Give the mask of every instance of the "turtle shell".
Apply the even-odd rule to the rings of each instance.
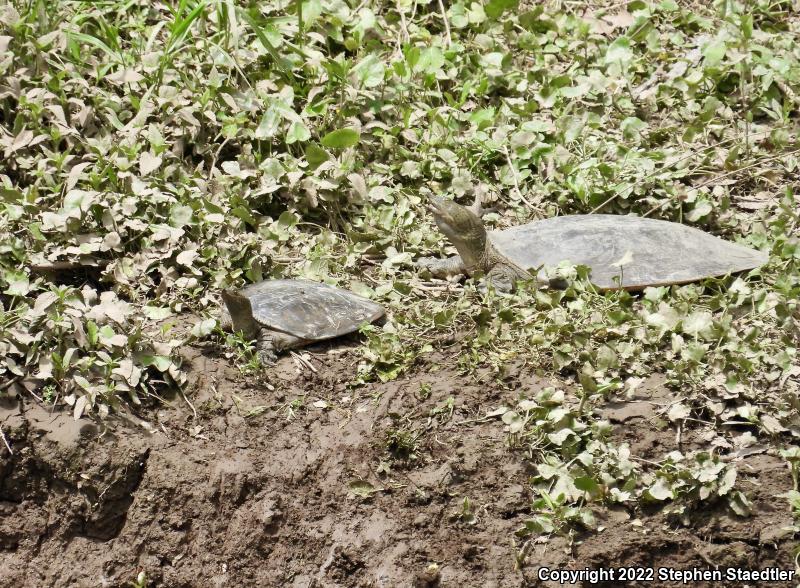
[[[672,222],[631,216],[590,214],[555,217],[503,230],[490,232],[490,237],[497,250],[527,270],[543,265],[554,266],[565,260],[576,265],[585,265],[591,268],[590,281],[599,289],[615,289],[620,287],[631,290],[641,289],[647,286],[679,284],[756,268],[767,262],[768,254],[729,242],[694,228]]]
[[[245,286],[239,292],[250,300],[255,320],[266,327],[309,340],[323,340],[343,335],[355,331],[365,322],[373,322],[383,316],[385,312],[382,306],[354,293],[325,284],[306,280],[275,279],[263,281]]]

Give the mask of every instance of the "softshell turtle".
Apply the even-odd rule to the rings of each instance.
[[[416,264],[438,277],[483,272],[498,290],[510,291],[516,280],[531,278],[529,270],[566,261],[591,268],[590,281],[600,290],[618,289],[637,290],[649,286],[687,283],[705,278],[753,269],[766,263],[768,254],[723,240],[695,228],[672,222],[631,216],[592,214],[555,217],[498,231],[486,231],[478,214],[480,207],[478,200],[472,209],[434,195],[428,207],[440,229],[457,249],[459,255],[446,259],[422,258]],[[537,278],[547,285],[542,273]]]
[[[248,285],[239,290],[224,290],[221,295],[225,304],[220,317],[220,328],[242,332],[246,337],[257,340],[258,354],[263,363],[270,363],[275,360],[275,352],[302,346],[354,332],[363,324],[373,322],[382,317],[385,312],[382,306],[352,292],[321,283],[306,280],[274,279]]]

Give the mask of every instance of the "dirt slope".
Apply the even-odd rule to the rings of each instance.
[[[317,372],[287,356],[260,381],[240,375],[223,359],[194,348],[185,352],[194,378],[187,400],[173,398],[164,408],[99,422],[73,421],[69,414],[52,414],[27,400],[3,405],[0,425],[14,452],[0,448],[0,576],[6,586],[128,586],[144,570],[149,586],[313,586],[374,587],[413,586],[533,586],[554,584],[537,580],[539,567],[579,569],[608,566],[693,567],[793,568],[792,545],[774,531],[791,523],[787,504],[773,496],[791,488],[791,477],[782,460],[759,452],[743,458],[739,466],[756,514],[746,520],[721,509],[692,514],[689,528],[668,519],[659,511],[598,510],[602,532],[540,538],[527,544],[525,565],[516,570],[514,533],[530,513],[529,473],[535,463],[508,449],[502,423],[482,417],[490,410],[515,401],[519,394],[557,383],[511,366],[504,383],[459,376],[454,357],[434,356],[427,367],[391,383],[347,389],[358,355],[350,349],[318,347],[308,357]],[[668,391],[654,379],[630,402],[609,403],[602,414],[615,424],[617,438],[630,442],[634,456],[655,460],[679,446],[674,430],[659,428],[652,409]],[[419,435],[407,446],[386,441],[398,431]],[[680,440],[683,447],[704,443],[687,430]],[[645,585],[677,585],[654,581]]]

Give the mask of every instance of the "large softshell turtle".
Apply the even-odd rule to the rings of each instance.
[[[359,295],[326,284],[305,280],[276,279],[263,281],[246,286],[239,290],[224,290],[222,295],[225,305],[220,318],[220,328],[243,332],[246,337],[257,340],[258,355],[264,364],[275,360],[275,352],[298,347],[347,334],[356,331],[362,324],[376,321],[384,315],[383,307]]]
[[[438,197],[433,197],[429,206],[437,225],[458,250],[459,255],[445,260],[426,258],[419,260],[418,265],[438,276],[465,274],[470,275],[477,271],[484,272],[497,289],[510,290],[516,280],[530,278],[529,270],[545,265],[554,266],[563,261],[591,267],[590,281],[600,290],[621,288],[635,290],[654,285],[682,284],[706,278],[753,269],[767,263],[767,254],[724,240],[694,228],[672,222],[629,216],[594,214],[556,217],[498,231],[487,232],[480,218],[472,209]]]

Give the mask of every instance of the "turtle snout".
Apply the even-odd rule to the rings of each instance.
[[[433,214],[439,215],[443,214],[446,206],[445,201],[442,197],[436,196],[431,196],[427,205],[426,204],[426,209]]]

